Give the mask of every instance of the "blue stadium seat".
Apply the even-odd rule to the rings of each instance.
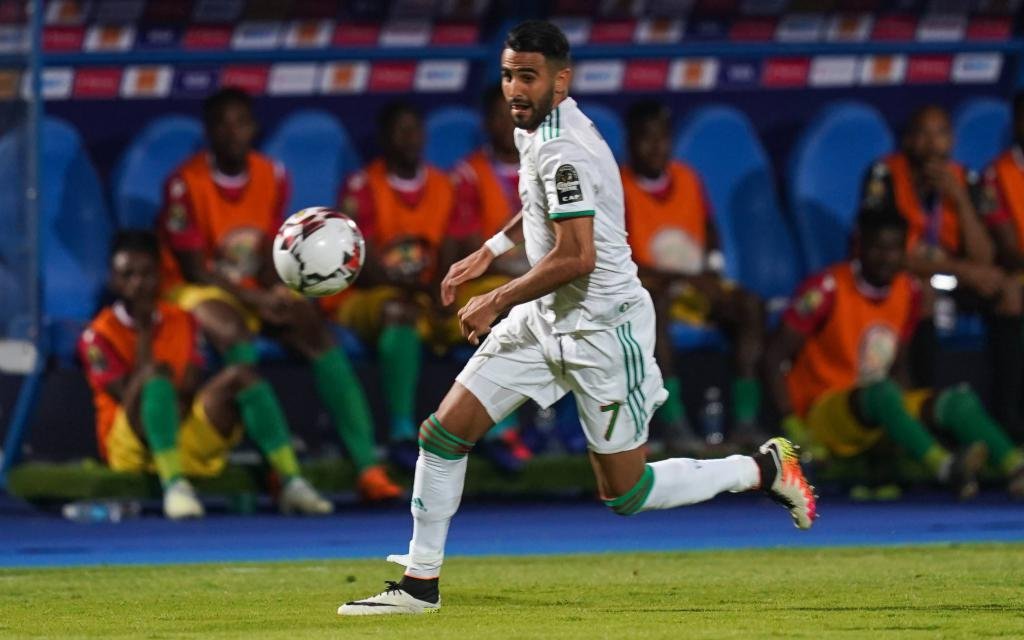
[[[970,169],[981,171],[1003,150],[1009,145],[1011,138],[1011,119],[1010,108],[1006,101],[990,98],[975,98],[962,103],[954,113],[953,118],[955,140],[953,158]]]
[[[828,106],[804,129],[791,154],[787,176],[789,201],[797,236],[802,247],[807,273],[813,273],[845,258],[857,211],[862,177],[873,161],[892,150],[894,142],[893,136],[881,114],[871,106],[859,102],[845,101]]]
[[[446,171],[451,170],[458,161],[483,144],[484,140],[480,116],[477,111],[463,107],[451,106],[440,108],[432,112],[425,120],[426,141],[425,156],[428,162]]]
[[[708,106],[693,112],[681,126],[675,142],[673,156],[694,167],[701,177],[712,205],[729,276],[766,299],[790,295],[802,276],[798,251],[780,207],[769,159],[749,119],[737,109],[725,106]]]
[[[0,261],[6,262],[12,269],[17,265],[25,263],[28,257],[27,251],[25,221],[23,214],[25,203],[25,164],[27,160],[24,130],[15,127],[0,138],[0,231]]]
[[[163,198],[163,187],[167,178],[176,167],[200,148],[203,142],[202,125],[196,118],[178,115],[169,115],[155,119],[135,138],[122,154],[116,165],[111,178],[113,206],[118,226],[122,228],[153,229]]]
[[[584,112],[592,121],[609,146],[616,159],[620,164],[626,161],[626,138],[624,126],[620,117],[615,111],[605,106],[588,102],[586,105],[580,105]]]
[[[40,208],[40,234],[42,246],[44,322],[54,330],[51,335],[54,354],[64,360],[70,360],[80,332],[96,311],[106,282],[109,247],[115,227],[107,206],[97,173],[76,130],[64,120],[47,117],[42,126],[43,145],[41,162],[43,169]]]
[[[323,110],[303,110],[292,114],[280,124],[263,146],[264,152],[284,165],[289,172],[292,188],[291,199],[287,206],[287,212],[293,212],[309,206],[336,206],[340,185],[347,176],[359,168],[360,160],[347,132],[337,118]]]

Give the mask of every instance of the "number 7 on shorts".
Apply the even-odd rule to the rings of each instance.
[[[620,403],[616,402],[599,407],[602,412],[607,412],[611,411],[612,413],[608,426],[604,435],[604,440],[609,441],[616,423],[620,408]]]

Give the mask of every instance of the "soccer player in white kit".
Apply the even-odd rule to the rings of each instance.
[[[442,302],[451,305],[457,286],[482,275],[495,258],[523,241],[531,268],[526,274],[482,296],[474,297],[458,313],[463,333],[472,344],[482,343],[434,414],[421,424],[411,510],[415,526],[408,553],[387,558],[406,567],[404,578],[377,595],[340,606],[340,615],[413,614],[440,610],[439,576],[449,524],[461,500],[469,450],[491,427],[530,398],[546,408],[571,391],[576,400],[600,494],[611,511],[623,515],[702,502],[722,492],[760,489],[787,508],[797,528],[808,529],[816,516],[815,496],[800,467],[792,444],[782,438],[772,438],[752,456],[735,455],[715,460],[670,459],[647,464],[644,450],[650,417],[667,396],[654,356],[655,320],[652,300],[639,281],[626,238],[622,186],[616,161],[595,127],[567,94],[571,77],[568,42],[559,28],[545,21],[527,21],[511,29],[501,56],[502,89],[517,128],[515,140],[520,154],[521,213],[477,251],[451,267],[442,284]],[[509,315],[492,328],[492,323],[507,310]]]

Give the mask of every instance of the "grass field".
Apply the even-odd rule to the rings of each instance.
[[[0,637],[277,638],[629,638],[1024,638],[1024,545],[992,545],[863,548],[517,557],[453,558],[446,564],[442,612],[431,616],[343,619],[334,615],[338,603],[383,589],[383,580],[399,573],[382,561],[354,561],[0,570]]]

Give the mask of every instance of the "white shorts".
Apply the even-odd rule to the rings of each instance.
[[[557,334],[552,332],[550,325],[539,317],[532,304],[519,305],[493,329],[457,378],[482,404],[496,423],[530,399],[546,409],[571,391],[574,395],[589,447],[595,453],[610,454],[634,449],[647,441],[650,418],[668,395],[654,357],[655,319],[653,306],[648,299],[614,329]]]

